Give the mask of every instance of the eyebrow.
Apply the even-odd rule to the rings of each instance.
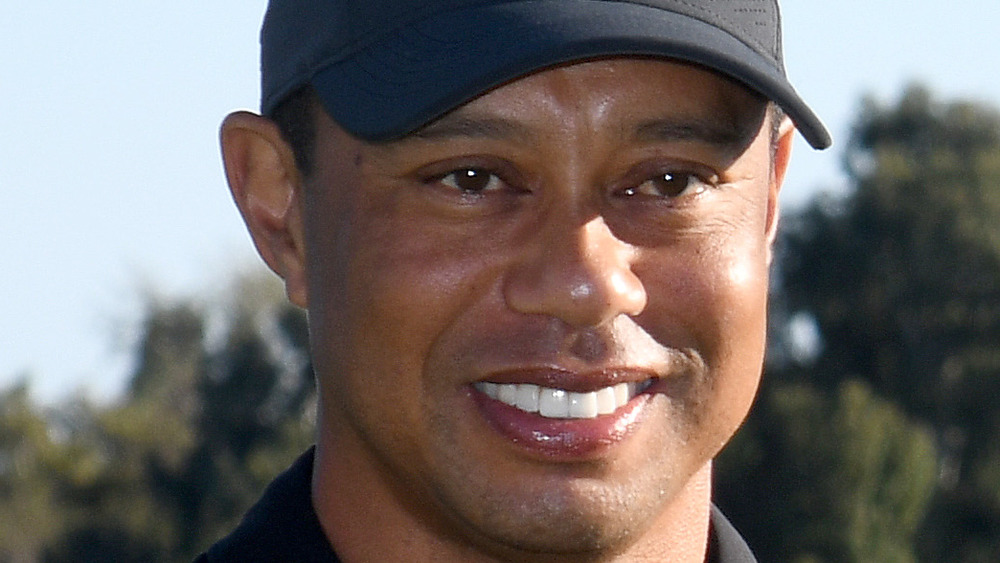
[[[622,137],[644,142],[673,143],[680,142],[697,142],[723,149],[731,149],[748,145],[756,135],[758,128],[750,123],[726,123],[721,120],[682,116],[650,119],[634,124],[622,124]],[[527,141],[531,136],[530,127],[517,121],[488,115],[466,114],[459,111],[445,116],[414,132],[410,137],[422,140],[443,140],[457,138],[478,138],[496,140]]]
[[[530,137],[528,127],[517,122],[501,118],[466,115],[459,113],[455,113],[445,116],[414,132],[412,136],[419,139],[428,140],[446,139],[459,137],[480,138],[499,140],[524,140]]]
[[[731,147],[748,143],[756,133],[756,129],[749,125],[742,127],[702,119],[667,118],[644,121],[635,126],[633,136],[637,140],[648,142],[698,142],[720,147]]]

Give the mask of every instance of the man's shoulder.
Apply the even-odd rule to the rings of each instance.
[[[221,563],[235,561],[264,563],[289,561],[323,563],[334,563],[338,561],[323,532],[312,506],[310,489],[313,463],[314,449],[310,449],[270,484],[261,498],[246,514],[236,529],[197,558],[195,563]]]

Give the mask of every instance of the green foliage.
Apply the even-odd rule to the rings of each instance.
[[[118,562],[187,561],[231,529],[271,479],[311,444],[314,391],[307,357],[305,315],[287,304],[271,279],[247,278],[236,281],[232,300],[211,311],[192,302],[163,303],[150,299],[136,355],[136,365],[126,394],[117,405],[98,407],[79,402],[45,412],[32,404],[23,385],[0,396],[0,492],[0,562],[114,561]]]
[[[718,461],[717,489],[720,503],[747,535],[761,560],[817,563],[916,562],[913,542],[933,489],[936,472],[935,450],[930,434],[906,418],[894,405],[875,396],[865,383],[847,380],[829,397],[804,383],[769,386],[762,392],[755,416]]]
[[[717,499],[764,561],[800,563],[1000,562],[1000,300],[1000,115],[994,108],[967,102],[939,103],[924,89],[911,88],[894,104],[865,103],[843,156],[853,187],[844,198],[819,198],[806,210],[786,215],[779,243],[768,367],[758,404],[742,432],[717,462]],[[274,280],[250,276],[237,280],[222,303],[148,301],[130,384],[119,403],[98,406],[80,400],[48,409],[32,403],[24,384],[0,393],[0,563],[83,561],[187,561],[230,529],[271,479],[312,442],[315,404],[304,313],[288,306]],[[791,320],[814,320],[821,342],[813,356],[796,353]]]
[[[64,521],[57,506],[56,487],[51,477],[61,465],[60,450],[50,437],[48,425],[43,415],[30,403],[26,385],[20,384],[0,396],[0,561],[31,561],[36,559],[46,544],[54,538]]]
[[[907,420],[929,430],[937,453],[933,500],[928,505],[910,504],[905,531],[914,520],[920,529],[908,552],[920,561],[986,562],[1000,560],[1000,465],[995,438],[1000,430],[1000,289],[1000,115],[992,107],[966,102],[940,103],[924,89],[913,87],[889,107],[868,100],[853,129],[844,160],[853,188],[843,199],[821,198],[803,212],[788,216],[780,240],[778,293],[774,297],[777,334],[792,316],[814,319],[821,338],[820,353],[804,364],[780,348],[788,342],[777,339],[761,401],[772,404],[755,414],[774,426],[768,438],[793,448],[770,456],[773,467],[797,466],[797,454],[825,460],[811,445],[793,441],[801,412],[793,417],[777,416],[789,390],[807,384],[814,401],[842,401],[843,380],[859,380]],[[853,560],[857,546],[870,545],[867,525],[848,524],[839,505],[826,503],[810,512],[782,513],[815,524],[840,551],[819,552],[820,561],[909,561],[894,547],[903,537],[881,540],[886,551]],[[774,472],[784,481],[766,486],[785,487],[788,498],[798,498],[802,488],[820,492],[831,477],[825,464],[802,468],[801,477]],[[877,489],[861,486],[852,500],[855,510],[887,518]],[[894,483],[886,473],[883,485],[920,499],[924,476],[922,472]],[[836,454],[846,461],[872,470],[878,459],[861,456],[852,448]],[[833,416],[818,440],[844,431],[845,419]],[[753,428],[766,423],[752,420],[747,441],[757,443]],[[916,456],[900,467],[911,473],[920,461]],[[802,537],[782,541],[796,546]],[[884,440],[900,440],[898,431]],[[836,478],[857,484],[846,475]]]
[[[788,223],[784,238],[783,285],[790,309],[809,311],[818,321],[827,351],[815,377],[829,385],[845,374],[857,374],[871,381],[877,390],[923,417],[960,416],[962,409],[943,413],[941,395],[962,394],[968,380],[1000,369],[1000,353],[994,345],[1000,332],[1000,221],[1000,118],[994,110],[962,103],[936,105],[922,89],[910,89],[893,109],[869,103],[857,124],[845,157],[855,188],[838,206],[822,201]]]

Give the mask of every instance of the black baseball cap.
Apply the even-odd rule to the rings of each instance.
[[[535,71],[570,62],[610,56],[644,56],[663,57],[701,65],[736,80],[780,105],[812,147],[820,150],[832,144],[829,132],[788,81],[783,62],[778,0],[270,0],[262,30],[262,113],[269,114],[287,95],[310,83],[328,112],[340,126],[359,138],[375,142],[403,137],[457,107],[502,84]]]

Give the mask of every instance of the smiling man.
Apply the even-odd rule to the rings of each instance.
[[[768,272],[778,213],[777,199],[796,127],[816,149],[829,145],[829,135],[784,78],[777,4],[767,0],[560,0],[308,1],[272,0],[262,31],[263,116],[242,112],[228,116],[221,131],[228,182],[260,254],[285,283],[290,300],[307,309],[319,398],[317,445],[276,481],[235,532],[201,556],[203,561],[753,561],[745,543],[710,503],[712,460],[741,424],[755,396],[764,355]]]

